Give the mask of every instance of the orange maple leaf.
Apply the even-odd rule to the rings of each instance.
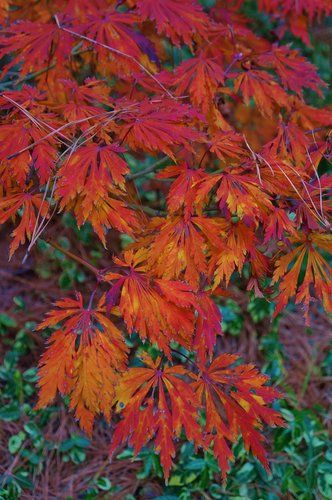
[[[218,186],[215,195],[216,199],[219,203],[220,210],[237,216],[241,219],[264,220],[266,216],[273,208],[271,197],[266,191],[263,186],[260,186],[258,179],[251,174],[243,174],[241,170],[233,168],[233,169],[214,174],[206,174],[199,184],[196,188],[197,193],[196,198],[197,203],[204,201],[215,186]]]
[[[215,94],[219,86],[223,85],[225,77],[223,69],[216,58],[209,57],[204,52],[200,52],[197,56],[189,59],[180,64],[173,73],[166,73],[162,75],[163,81],[167,82],[170,86],[174,86],[176,95],[183,96],[189,92],[191,102],[205,113],[208,113],[213,103]]]
[[[326,311],[332,312],[332,268],[320,252],[325,251],[331,253],[332,249],[332,236],[328,234],[324,234],[316,232],[305,234],[297,233],[289,238],[290,242],[296,246],[286,254],[279,257],[276,260],[272,283],[279,283],[280,292],[277,301],[275,316],[282,311],[293,296],[297,304],[303,304],[306,323],[309,324],[309,305],[314,299],[313,290],[318,299],[322,302]]]
[[[68,33],[60,32],[55,23],[42,23],[27,21],[20,21],[5,28],[1,38],[0,47],[0,58],[15,52],[16,54],[9,63],[5,66],[4,71],[6,72],[14,66],[21,64],[21,74],[24,75],[35,70],[40,70],[41,66],[49,66],[54,62],[59,65],[63,64],[66,59],[70,55],[73,39]]]
[[[297,50],[293,50],[288,46],[283,46],[281,47],[274,47],[271,51],[261,55],[258,58],[259,64],[273,68],[278,74],[284,87],[288,88],[301,96],[303,88],[309,88],[322,96],[321,88],[327,85],[319,78],[316,67],[308,61],[305,57],[301,56]]]
[[[119,373],[125,369],[126,354],[128,350],[121,333],[105,315],[104,298],[102,298],[94,310],[90,304],[86,309],[83,304],[83,297],[78,293],[76,299],[65,298],[56,302],[56,309],[51,311],[37,329],[41,330],[61,324],[60,328],[52,333],[48,341],[48,346],[39,363],[39,397],[36,409],[44,407],[53,401],[58,390],[61,394],[70,396],[70,408],[74,410],[76,418],[80,420],[80,425],[87,433],[91,434],[95,415],[103,414],[109,422],[112,401],[115,394],[114,386],[117,382]]]
[[[151,225],[155,229],[156,233],[152,238],[150,243],[149,258],[149,264],[156,274],[167,279],[185,279],[195,290],[198,287],[201,276],[206,275],[208,268],[208,259],[212,248],[220,248],[221,242],[220,237],[225,225],[224,219],[215,218],[211,218],[203,216],[190,216],[187,219],[180,215],[174,215],[164,219],[155,219]]]
[[[234,272],[238,271],[241,275],[245,262],[250,261],[253,278],[260,278],[267,273],[269,260],[257,247],[258,241],[254,227],[248,226],[242,221],[240,221],[226,224],[220,246],[213,251],[211,260],[209,264],[209,270],[212,275],[213,272],[213,285],[215,289],[224,280],[227,287]]]
[[[167,197],[167,205],[170,212],[175,212],[183,206],[184,208],[184,214],[185,218],[189,217],[194,211],[194,203],[196,196],[196,191],[195,187],[200,180],[204,177],[204,171],[201,169],[193,169],[186,163],[169,166],[164,168],[161,172],[156,175],[156,179],[162,179],[177,178],[172,184]]]

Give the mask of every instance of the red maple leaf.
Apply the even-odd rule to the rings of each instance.
[[[38,213],[42,217],[46,217],[48,210],[48,203],[41,194],[33,194],[29,192],[15,191],[13,193],[3,196],[0,200],[0,224],[2,224],[6,221],[11,218],[14,220],[17,216],[18,211],[21,211],[21,219],[19,223],[12,233],[13,240],[11,243],[9,257],[11,258],[13,254],[21,243],[23,245],[26,240],[30,240],[36,225]]]
[[[222,354],[214,359],[212,363],[206,368],[202,366],[201,371],[193,384],[199,400],[206,410],[206,425],[207,439],[213,446],[214,453],[221,468],[224,482],[229,468],[229,461],[234,458],[228,443],[236,442],[241,434],[247,450],[252,452],[261,462],[265,468],[269,470],[265,449],[263,448],[264,436],[260,433],[261,423],[264,422],[271,426],[282,426],[284,423],[279,412],[267,407],[273,400],[280,397],[279,393],[271,387],[264,386],[269,377],[259,373],[253,365],[242,365],[232,366],[238,359],[237,355]]]
[[[73,208],[79,225],[89,220],[103,243],[105,244],[104,228],[113,227],[130,234],[137,224],[136,219],[133,213],[120,198],[124,187],[124,176],[129,170],[126,163],[119,154],[125,151],[116,144],[108,145],[100,145],[95,143],[86,146],[82,146],[68,156],[58,171],[59,179],[56,190],[56,197],[60,199],[60,208]]]
[[[288,96],[285,91],[273,78],[270,74],[264,71],[256,70],[249,70],[239,74],[234,81],[234,91],[237,95],[241,90],[245,104],[249,104],[251,98],[253,98],[257,107],[261,114],[271,118],[276,111],[276,106],[288,109],[289,105]]]
[[[184,0],[180,3],[175,0],[137,0],[137,9],[139,14],[143,20],[153,20],[156,24],[158,34],[165,33],[177,47],[182,41],[191,47],[195,35],[207,36],[207,30],[209,23],[207,15],[203,12],[202,8],[196,0]]]
[[[13,53],[17,53],[5,67],[4,70],[6,72],[17,64],[21,64],[21,74],[24,75],[30,72],[41,69],[41,66],[51,66],[53,62],[60,65],[69,57],[71,50],[73,39],[69,34],[59,30],[55,23],[40,23],[28,21],[21,21],[16,24],[12,24],[2,32],[0,43],[0,58]]]
[[[123,261],[115,257],[114,262],[119,267],[117,272],[106,273],[105,280],[113,282],[107,296],[107,301],[110,306],[118,305],[129,332],[137,332],[143,340],[147,338],[165,352],[166,355],[170,355],[169,341],[173,339],[186,347],[190,346],[194,329],[195,317],[194,313],[195,299],[189,286],[184,283],[163,279],[155,279],[149,274],[146,263],[146,252],[142,249],[135,253],[131,250],[125,251]]]
[[[147,367],[131,368],[123,375],[117,388],[116,400],[118,410],[122,412],[123,417],[117,425],[114,431],[110,453],[112,455],[117,447],[125,441],[134,446],[134,451],[136,455],[144,445],[153,439],[156,452],[160,453],[160,461],[167,481],[175,452],[174,440],[180,436],[183,427],[188,439],[197,443],[202,443],[201,431],[198,421],[197,404],[195,394],[191,387],[182,379],[189,374],[183,366],[178,365],[161,368],[161,357],[153,361],[147,354],[142,358]],[[158,393],[157,402],[152,396]]]
[[[145,100],[130,109],[126,114],[121,116],[121,120],[125,123],[119,126],[119,134],[121,142],[125,142],[134,150],[147,150],[153,153],[159,151],[163,152],[175,161],[175,157],[171,146],[183,146],[189,150],[192,150],[191,142],[200,140],[201,134],[193,128],[188,126],[188,121],[196,116],[194,112],[187,106],[168,99],[160,99],[162,100],[153,102]]]

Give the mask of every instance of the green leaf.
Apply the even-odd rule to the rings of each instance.
[[[252,463],[248,462],[247,463],[243,465],[236,475],[237,478],[240,483],[244,483],[254,478],[255,475],[254,466]]]
[[[188,470],[194,471],[201,470],[207,465],[204,459],[194,459],[184,466],[185,469]]]
[[[111,489],[112,485],[110,480],[106,477],[100,477],[96,482],[97,487],[100,489],[104,491],[108,491]]]
[[[20,410],[17,404],[8,404],[10,405],[6,405],[1,408],[0,409],[0,420],[9,421],[15,421],[19,419],[20,417]]]
[[[16,306],[20,309],[24,310],[26,306],[25,302],[23,298],[19,296],[15,296],[14,298],[13,296],[13,301]]]
[[[30,368],[24,372],[23,373],[23,379],[27,382],[33,383],[37,382],[38,379],[37,368],[33,367],[34,368]]]
[[[17,323],[15,319],[11,318],[11,317],[4,313],[0,313],[0,325],[1,325],[7,328],[13,328],[17,327]]]
[[[85,448],[90,446],[91,443],[90,440],[82,436],[74,435],[72,435],[71,440],[74,446],[81,448]]]
[[[24,425],[24,429],[31,438],[35,439],[40,436],[41,432],[40,430],[34,422],[28,422],[28,423]]]
[[[24,432],[20,431],[19,433],[10,437],[8,441],[8,448],[10,453],[13,454],[17,453],[17,452],[21,447],[21,446],[25,439],[26,435]]]

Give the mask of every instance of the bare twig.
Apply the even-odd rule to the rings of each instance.
[[[94,115],[66,123],[58,128],[53,130],[45,136],[36,141],[35,141],[31,144],[23,148],[17,152],[7,157],[8,160],[16,157],[22,153],[32,148],[45,140],[46,140],[54,135],[58,134],[63,130],[73,125],[79,124],[95,118],[111,115],[110,114],[115,112],[113,111],[109,112],[105,112]]]
[[[22,111],[24,115],[28,117],[38,128],[46,128],[54,132],[55,130],[52,126],[42,120],[38,118],[33,116],[31,113],[18,103],[14,100],[8,96],[4,94],[1,94],[1,97],[10,102],[15,106]],[[68,139],[65,135],[60,132],[58,135],[66,142],[64,143],[69,143],[70,139]],[[7,158],[10,159],[14,156],[16,156],[16,154],[11,156]]]
[[[257,155],[253,150],[249,144],[247,140],[245,135],[243,133],[243,137],[246,145],[251,154],[251,155],[256,166],[256,169],[259,181],[261,185],[263,185],[260,171],[259,164],[257,160],[258,156]]]

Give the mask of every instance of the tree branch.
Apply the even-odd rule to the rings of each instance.
[[[101,271],[97,268],[82,258],[63,248],[62,246],[55,242],[48,239],[46,239],[46,242],[53,248],[59,251],[65,255],[65,256],[83,266],[91,272],[99,279],[101,275]]]
[[[164,157],[158,160],[150,166],[138,172],[131,174],[130,174],[126,177],[130,180],[133,180],[153,172],[158,169],[162,166],[168,161],[170,161],[168,157]]]

